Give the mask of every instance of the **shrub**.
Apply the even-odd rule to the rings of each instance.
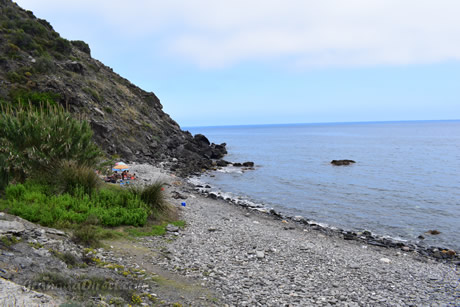
[[[91,88],[85,87],[87,88],[83,88],[83,91],[91,96],[97,102],[101,103],[103,99],[102,98],[97,91]]]
[[[77,119],[64,110],[62,106],[52,106],[48,103],[37,108],[30,104],[26,106],[20,105],[16,108],[2,106],[0,117],[0,160],[6,161],[4,168],[8,173],[10,179],[15,181],[22,182],[34,172],[40,174],[52,165],[61,160],[73,160],[81,165],[94,166],[102,154],[100,149],[92,140],[93,133],[89,124],[85,121]]]
[[[73,233],[72,240],[77,243],[87,246],[91,246],[95,247],[100,245],[100,241],[98,235],[98,230],[96,225],[98,221],[96,217],[92,215],[90,215],[85,222],[78,226],[76,230]]]
[[[27,80],[27,78],[23,75],[18,74],[17,72],[11,71],[9,73],[8,71],[6,78],[7,76],[8,81],[12,82],[13,83],[25,83]]]
[[[25,108],[30,104],[38,108],[48,106],[57,106],[57,102],[60,98],[59,94],[51,92],[43,92],[31,91],[23,89],[19,89],[10,91],[9,95],[11,99],[13,105],[22,104]]]
[[[157,216],[167,211],[169,207],[167,203],[164,199],[163,188],[164,183],[158,181],[154,183],[146,186],[135,186],[130,188],[131,193],[139,196],[142,200],[144,202],[149,206],[152,215]]]
[[[22,185],[11,185],[6,188],[5,193],[7,197],[0,201],[0,210],[4,210],[11,214],[17,215],[32,222],[37,222],[45,226],[50,226],[80,224],[88,220],[90,216],[97,217],[97,222],[92,223],[111,227],[123,225],[142,226],[146,223],[149,211],[148,206],[137,196],[131,193],[126,189],[114,190],[104,188],[99,191],[95,191],[90,195],[86,194],[82,188],[76,188],[73,195],[69,194],[56,195],[48,194],[48,188],[31,180]]]
[[[89,55],[90,55],[90,49],[89,45],[85,42],[80,40],[73,40],[75,41],[71,41],[71,44],[77,48],[81,51]]]
[[[76,162],[63,160],[64,161],[59,161],[52,165],[42,174],[44,181],[54,188],[54,192],[60,194],[67,193],[74,194],[78,188],[83,189],[84,193],[91,195],[93,191],[97,190],[101,183],[100,179],[93,169],[85,165],[80,165]]]
[[[35,72],[42,73],[47,73],[54,72],[56,69],[54,62],[49,57],[45,56],[42,56],[37,59],[35,64],[34,67]]]
[[[61,37],[59,37],[55,39],[53,49],[57,52],[61,54],[68,54],[71,52],[72,46],[71,48],[71,43],[67,40]]]

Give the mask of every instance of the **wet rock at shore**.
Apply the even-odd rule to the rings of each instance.
[[[439,235],[441,232],[437,230],[427,230],[429,231],[425,232],[425,234],[434,235]]]
[[[331,164],[336,166],[349,165],[355,163],[357,163],[353,160],[343,159],[345,160],[333,160],[330,162]]]
[[[249,161],[242,163],[236,162],[232,164],[235,167],[245,167],[249,168],[254,167],[254,162]]]

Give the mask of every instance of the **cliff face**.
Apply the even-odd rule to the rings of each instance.
[[[226,153],[225,144],[218,145],[212,144],[202,135],[193,136],[188,132],[181,130],[178,124],[162,111],[162,105],[154,93],[144,91],[116,73],[109,67],[91,57],[89,45],[82,41],[69,41],[61,37],[47,21],[35,17],[32,12],[24,10],[10,0],[0,0],[0,99],[5,103],[29,100],[33,102],[45,99],[64,105],[73,113],[87,119],[93,128],[95,141],[110,155],[118,155],[125,160],[151,163],[166,162],[172,169],[184,174],[211,167],[213,159],[221,159]]]

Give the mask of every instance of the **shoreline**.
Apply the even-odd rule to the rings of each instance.
[[[188,183],[194,186],[194,190],[205,196],[215,199],[223,200],[232,205],[239,206],[264,213],[272,216],[276,219],[283,220],[287,220],[310,227],[325,234],[339,236],[346,240],[356,240],[367,244],[384,247],[401,249],[405,252],[416,252],[424,256],[433,258],[442,261],[447,261],[460,264],[460,250],[440,246],[436,246],[420,242],[414,242],[414,240],[398,238],[365,230],[360,231],[338,227],[306,218],[303,216],[286,213],[267,207],[263,204],[248,200],[242,200],[239,196],[229,197],[229,193],[224,192],[220,190],[212,191],[212,186],[207,183],[199,181],[201,176],[195,176],[188,179]]]
[[[168,192],[172,194],[179,193],[187,199],[171,199],[180,209],[182,218],[187,222],[187,227],[177,233],[176,238],[167,246],[169,258],[158,263],[168,269],[196,279],[221,294],[228,306],[275,306],[287,304],[306,306],[335,304],[349,306],[372,305],[426,305],[437,303],[443,305],[460,303],[458,280],[459,276],[458,265],[425,255],[417,250],[406,251],[401,248],[389,248],[354,239],[346,241],[342,235],[327,228],[281,217],[276,214],[234,204],[216,195],[212,196],[203,194],[186,180],[181,186],[169,186]],[[186,202],[186,207],[181,207],[180,202]]]
[[[345,306],[460,305],[460,266],[452,262],[440,261],[417,252],[368,244],[358,240],[344,240],[343,236],[326,228],[318,227],[238,205],[217,197],[202,194],[184,178],[178,177],[164,168],[145,164],[136,164],[132,167],[139,175],[139,184],[148,184],[159,180],[165,183],[165,199],[176,208],[180,219],[185,221],[185,228],[166,226],[167,234],[127,239],[109,239],[104,242],[104,248],[84,249],[70,240],[70,236],[62,231],[43,227],[4,213],[0,221],[3,231],[21,237],[19,243],[0,253],[3,266],[0,272],[1,277],[23,286],[7,291],[0,291],[0,298],[6,303],[38,297],[42,303],[49,301],[50,305],[73,299],[80,291],[63,285],[79,285],[83,282],[94,282],[95,287],[102,281],[119,285],[121,290],[135,289],[136,293],[122,299],[119,292],[99,293],[87,298],[88,302],[101,303],[118,300],[127,302],[135,298],[144,302],[156,302],[158,306],[175,306],[179,304],[186,306]],[[59,276],[67,281],[50,292],[37,288],[53,297],[29,291],[31,281],[36,281],[37,274]],[[89,266],[68,265],[55,255],[72,253],[78,262],[90,257]],[[43,279],[45,285],[52,281]]]

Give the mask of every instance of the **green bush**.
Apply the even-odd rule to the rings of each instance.
[[[35,64],[34,67],[34,71],[38,73],[50,73],[55,71],[56,69],[56,67],[54,63],[49,56],[42,56],[37,59]]]
[[[59,37],[54,40],[54,44],[53,49],[57,52],[61,54],[69,54],[71,51],[72,47],[70,42],[63,38]]]
[[[71,41],[71,44],[77,48],[81,51],[89,55],[90,55],[90,49],[89,45],[85,42],[80,40],[73,40],[75,41]]]
[[[19,216],[32,222],[37,222],[45,226],[56,226],[63,225],[80,224],[86,221],[90,216],[94,216],[100,225],[113,227],[122,225],[143,226],[146,222],[150,211],[147,205],[136,195],[125,189],[121,189],[117,190],[104,188],[89,195],[85,193],[83,188],[75,188],[73,195],[69,194],[55,195],[48,193],[48,187],[35,183],[37,182],[29,181],[25,184],[9,185],[5,190],[6,199],[0,200],[0,209],[12,214]]]
[[[28,80],[27,79],[24,75],[18,74],[18,73],[14,71],[9,71],[6,76],[8,80],[9,81],[13,83],[24,83]]]
[[[52,106],[48,103],[40,108],[35,107],[31,104],[24,106],[18,105],[17,109],[9,106],[1,106],[0,123],[0,161],[5,161],[2,171],[6,171],[10,179],[17,182],[23,182],[34,173],[41,174],[57,162],[64,160],[73,160],[79,164],[93,167],[101,156],[101,151],[92,139],[93,133],[89,124],[85,121],[77,119],[66,111],[60,106]]]
[[[164,183],[158,181],[152,184],[144,186],[136,186],[130,187],[130,192],[135,195],[138,195],[142,200],[144,202],[148,205],[153,215],[157,216],[163,213],[169,209],[168,203],[164,200],[163,187]]]
[[[101,184],[101,180],[94,170],[94,169],[84,165],[80,165],[76,162],[63,160],[64,161],[59,161],[52,165],[39,176],[53,188],[54,192],[60,194],[67,193],[74,194],[78,188],[83,189],[84,193],[91,195],[95,191],[96,191]]]
[[[18,104],[22,104],[26,109],[30,103],[31,104],[36,107],[40,108],[46,106],[57,106],[57,102],[60,98],[59,94],[51,92],[43,92],[31,91],[23,89],[18,89],[16,90],[10,91],[9,95],[13,105],[17,106]]]

